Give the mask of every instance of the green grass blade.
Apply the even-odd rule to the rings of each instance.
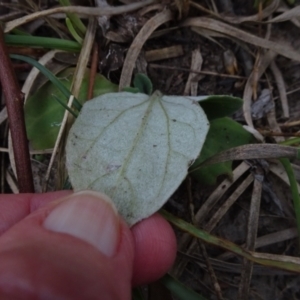
[[[72,95],[71,94],[69,90],[62,84],[60,82],[52,72],[51,72],[45,67],[35,60],[29,57],[24,56],[20,55],[13,54],[9,56],[11,57],[11,58],[24,61],[34,66],[35,67],[42,73],[55,85],[56,85],[59,90],[68,98]]]
[[[288,139],[284,141],[279,143],[281,145],[285,145],[289,146],[297,144],[300,144],[300,137],[296,137],[294,138]]]
[[[9,56],[11,57],[11,58],[24,61],[34,66],[51,81],[63,94],[65,96],[68,98],[71,96],[71,92],[58,80],[56,76],[45,67],[35,60],[29,57],[24,56],[20,55],[13,54]],[[79,110],[80,110],[82,106],[78,100],[74,97],[74,98],[73,102],[75,107]]]
[[[195,292],[191,289],[187,287],[169,274],[167,274],[159,280],[167,289],[169,289],[173,296],[176,296],[176,299],[183,300],[207,300],[206,298],[199,294]]]
[[[181,219],[176,217],[164,210],[160,210],[160,214],[168,221],[179,229],[184,231],[206,243],[219,247],[234,253],[247,259],[251,261],[268,267],[273,267],[293,272],[300,273],[300,259],[293,257],[288,258],[286,255],[283,259],[281,255],[272,255],[272,258],[269,258],[268,255],[261,253],[254,253],[243,248],[227,240],[212,235],[205,231],[200,229],[189,223],[188,223]]]
[[[55,49],[73,52],[79,52],[81,48],[81,46],[78,42],[74,41],[67,40],[55,38],[41,37],[22,35],[16,35],[6,34],[5,37],[5,41],[7,45],[25,46],[38,47],[50,49]]]
[[[78,114],[75,112],[67,105],[61,100],[57,97],[58,96],[53,95],[54,99],[67,110],[76,118],[78,117]]]
[[[289,160],[290,159],[285,158],[281,158],[280,161],[283,166],[284,167],[289,179],[292,195],[294,208],[296,217],[296,221],[298,234],[298,238],[300,238],[300,196],[298,190],[297,183],[293,169]],[[299,241],[299,247],[300,245],[300,239]]]
[[[74,107],[80,112],[81,108],[82,108],[82,104],[78,101],[79,100],[74,97],[73,102]]]
[[[73,26],[73,25],[70,19],[67,16],[66,20],[66,24],[71,34],[76,41],[80,44],[84,43],[83,42],[83,40],[78,34]]]
[[[77,15],[73,13],[67,13],[67,16],[71,21],[74,27],[78,29],[82,37],[85,35],[86,31],[86,27]],[[59,0],[60,5],[65,6],[70,6],[71,4],[69,0]]]

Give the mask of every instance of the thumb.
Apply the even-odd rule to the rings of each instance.
[[[4,233],[0,238],[0,299],[130,299],[133,258],[133,241],[130,231],[124,221],[120,219],[114,206],[109,198],[104,195],[93,192],[80,192],[59,200],[33,213]]]

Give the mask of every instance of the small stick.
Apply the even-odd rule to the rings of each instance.
[[[293,121],[286,123],[278,125],[282,128],[286,128],[290,127],[299,126],[300,124],[300,120],[296,120],[298,121]]]
[[[150,65],[149,63],[149,67],[160,69],[178,70],[179,71],[187,72],[204,75],[215,76],[228,78],[243,79],[247,79],[248,77],[236,75],[232,75],[219,73],[210,71],[199,71],[187,68],[178,67],[174,66],[170,66],[155,64],[151,63]],[[265,80],[261,79],[260,82],[265,82]]]
[[[24,110],[23,106],[24,102],[24,96],[21,91],[17,81],[16,75],[13,71],[13,67],[9,57],[7,49],[5,45],[3,33],[2,29],[0,29],[0,80],[5,97],[9,123],[11,133],[14,155],[16,163],[16,167],[19,189],[20,193],[33,193],[34,189],[30,158],[27,138],[25,126]]]
[[[265,130],[257,129],[263,136],[267,136],[270,137],[275,136],[292,137],[300,137],[300,132],[291,133],[287,132],[279,132],[269,131]]]

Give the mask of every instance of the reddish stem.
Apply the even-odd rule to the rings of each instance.
[[[10,59],[8,53],[5,43],[2,29],[0,27],[0,79],[3,91],[6,101],[9,125],[11,132],[13,151],[16,164],[16,170],[18,179],[19,191],[22,193],[30,193],[34,192],[33,180],[28,146],[28,142],[26,134],[24,112],[24,96],[21,91]]]

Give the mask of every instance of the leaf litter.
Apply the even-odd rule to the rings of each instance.
[[[273,0],[258,10],[242,11],[243,4],[229,1],[232,15],[223,11],[219,1],[213,1],[212,8],[202,1],[176,1],[176,7],[171,5],[156,4],[152,1],[134,4],[142,8],[140,12],[145,18],[152,19],[151,26],[144,27],[143,35],[132,43],[128,40],[125,48],[127,61],[122,70],[116,68],[110,75],[118,84],[121,73],[123,85],[130,85],[130,80],[135,72],[135,65],[140,56],[146,51],[182,45],[183,55],[161,61],[160,68],[148,65],[147,71],[155,89],[159,89],[165,94],[183,95],[189,74],[198,74],[190,78],[186,91],[191,90],[191,95],[199,95],[230,94],[244,99],[244,115],[247,123],[255,130],[263,133],[265,129],[279,133],[293,133],[299,130],[300,107],[296,105],[299,94],[299,69],[291,66],[299,64],[300,52],[295,45],[300,44],[297,23],[299,16],[299,6],[289,7],[282,2]],[[266,200],[266,192],[252,186],[253,181],[257,181],[253,169],[258,163],[248,165],[247,160],[239,165],[236,161],[230,178],[220,177],[216,185],[211,187],[206,186],[192,179],[190,187],[190,199],[195,207],[195,223],[216,235],[232,238],[233,242],[253,250],[261,242],[259,252],[251,252],[254,258],[294,263],[299,265],[297,258],[297,238],[288,178],[281,165],[272,163],[263,172],[262,186],[266,180],[282,206],[281,216],[275,209],[276,204]],[[255,271],[258,265],[253,265],[253,275],[251,276],[252,263],[248,263],[248,268],[242,267],[243,279],[229,276],[216,268],[215,273],[221,284],[221,295],[214,288],[214,282],[207,277],[207,267],[197,265],[192,256],[177,259],[182,261],[175,265],[172,272],[186,284],[209,299],[214,299],[214,294],[227,299],[287,299],[299,294],[299,278],[289,274],[282,275],[279,270],[269,268],[269,275],[260,275]],[[238,152],[233,152],[227,157],[243,159],[264,157],[270,163],[271,157],[284,155],[297,156],[295,149],[281,147],[275,143],[300,143],[283,136],[265,136],[266,144],[247,147]],[[76,12],[79,10],[67,7],[62,8],[58,7],[51,11],[37,12],[6,23],[6,31],[53,12],[64,11]],[[211,246],[206,246],[209,259],[219,259],[221,265],[230,262],[242,265],[242,260],[236,255]],[[178,211],[171,203],[185,204],[187,191],[183,184],[166,206],[173,214],[189,221],[189,212]],[[236,55],[238,67],[236,77],[232,76],[222,62],[223,51],[230,49]],[[256,117],[263,89],[269,89],[272,109],[257,119],[252,117],[254,112]],[[100,13],[93,8],[86,9],[86,18],[91,11],[95,15],[109,15],[113,23],[113,15],[125,12],[130,15],[131,8],[123,6],[119,8],[110,7]],[[11,169],[1,169],[2,192],[8,188],[4,178],[13,191],[17,192],[17,186]],[[197,243],[192,242],[193,247],[188,247],[191,235],[184,233],[182,240],[178,231],[180,250],[198,256]],[[193,72],[192,52],[201,45],[202,66],[196,68],[199,73]],[[60,176],[65,179],[63,154],[56,159]],[[158,20],[154,17],[161,12],[163,16],[169,8],[174,16]],[[5,124],[5,105],[1,106],[1,115],[4,115],[2,128]],[[245,70],[250,68],[252,73],[246,83],[243,78],[248,76]],[[243,51],[248,54],[248,62],[238,54]],[[249,218],[252,205],[256,207],[253,219]],[[295,125],[288,127],[281,126],[286,122]],[[259,209],[257,203],[259,194],[261,196]],[[244,7],[249,7],[249,2],[239,1],[245,3]],[[55,183],[55,189],[63,185]],[[259,222],[252,227],[254,219]],[[295,170],[298,162],[294,158]],[[278,95],[282,104],[277,103]],[[171,23],[174,29],[168,30]],[[105,42],[100,47],[106,48]]]

